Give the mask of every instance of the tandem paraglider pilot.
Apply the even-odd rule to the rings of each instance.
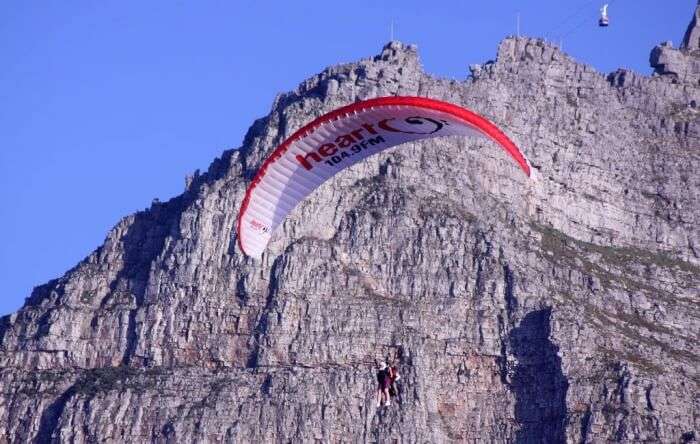
[[[391,397],[398,397],[398,388],[396,383],[400,378],[397,367],[393,365],[389,366],[386,362],[380,362],[379,369],[377,372],[377,380],[378,384],[377,391],[377,408],[381,407],[383,401],[385,406],[391,406]]]

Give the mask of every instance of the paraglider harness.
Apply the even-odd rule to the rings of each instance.
[[[377,380],[380,390],[384,390],[388,388],[390,389],[392,384],[392,380],[391,376],[390,367],[386,366],[388,367],[381,369],[377,372]]]

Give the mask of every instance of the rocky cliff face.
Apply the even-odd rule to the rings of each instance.
[[[695,46],[655,48],[657,75],[648,78],[625,70],[604,76],[540,40],[510,37],[501,43],[496,60],[476,68],[465,82],[436,78],[422,71],[416,49],[393,41],[377,57],[327,69],[276,100],[269,116],[254,122],[241,148],[224,153],[204,174],[192,176],[183,195],[120,220],[100,248],[60,278],[36,288],[24,307],[0,323],[0,442],[117,441],[201,442],[342,441],[692,442],[700,431],[700,305],[700,122],[697,109],[700,93]],[[486,142],[460,138],[425,141],[389,151],[339,174],[293,212],[259,263],[244,257],[236,246],[234,222],[246,185],[267,154],[295,129],[323,113],[357,100],[395,94],[433,97],[470,107],[503,126],[539,170],[539,181],[530,183],[502,153]],[[399,401],[388,408],[377,409],[373,398],[375,362],[389,358],[398,362],[404,377]],[[677,51],[674,69],[660,59]]]

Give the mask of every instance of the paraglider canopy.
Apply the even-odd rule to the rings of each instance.
[[[599,26],[601,27],[605,27],[609,26],[609,19],[607,14],[608,4],[604,4],[600,11],[601,11],[601,16],[599,20]]]
[[[239,212],[237,230],[238,244],[245,254],[260,258],[275,230],[298,203],[304,199],[323,183],[340,171],[388,148],[408,142],[441,136],[479,136],[492,140],[507,152],[529,178],[532,172],[529,162],[517,146],[494,124],[474,112],[453,104],[423,97],[383,97],[356,103],[340,108],[318,118],[297,131],[278,146],[262,165],[248,188]]]

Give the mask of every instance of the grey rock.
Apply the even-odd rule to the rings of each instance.
[[[654,73],[658,75],[671,77],[676,81],[687,83],[700,83],[700,63],[699,59],[700,45],[700,2],[686,32],[682,43],[680,49],[674,49],[670,41],[664,42],[653,49],[650,56],[650,64],[654,69]]]
[[[23,308],[0,322],[0,442],[52,441],[163,442],[401,441],[412,442],[690,442],[699,435],[700,179],[697,56],[691,51],[660,48],[658,77],[646,77],[623,69],[605,76],[539,39],[509,38],[500,43],[497,59],[464,81],[437,78],[423,72],[416,48],[392,41],[375,57],[329,68],[276,98],[269,115],[253,123],[240,149],[225,152],[203,173],[190,176],[184,194],[123,219],[110,231],[103,245],[63,276],[35,289]],[[249,179],[276,145],[306,122],[341,105],[366,98],[398,94],[426,96],[458,103],[480,112],[504,128],[535,164],[539,181],[529,182],[492,143],[455,138],[426,141],[387,151],[341,173],[295,209],[276,235],[259,263],[243,256],[236,246],[235,219]],[[375,364],[385,358],[397,362],[403,374],[400,397],[392,407],[377,409],[373,397]]]
[[[650,63],[654,70],[655,74],[663,76],[669,76],[678,81],[686,83],[696,83],[700,82],[700,64],[697,55],[693,54],[687,50],[681,49],[675,49],[667,45],[658,45],[652,51],[650,57]]]
[[[700,49],[700,2],[698,2],[698,6],[696,8],[695,13],[687,29],[682,42],[681,48],[691,50],[696,50]]]

